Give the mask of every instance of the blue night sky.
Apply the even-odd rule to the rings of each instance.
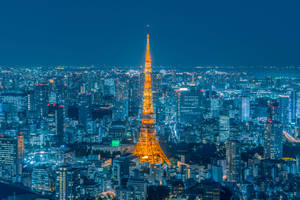
[[[19,64],[54,65],[62,64],[71,65],[94,64],[121,65],[139,65],[143,64],[146,40],[145,33],[147,23],[151,25],[151,34],[150,39],[153,64],[158,65],[192,66],[199,65],[300,65],[300,0],[271,1],[267,0],[172,0],[149,1],[137,0],[69,0],[0,0],[0,64],[9,65]]]

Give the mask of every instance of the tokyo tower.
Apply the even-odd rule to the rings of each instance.
[[[144,74],[145,76],[144,84],[143,101],[143,108],[141,116],[142,120],[142,125],[140,131],[140,136],[133,153],[139,158],[140,163],[148,163],[152,165],[155,164],[162,164],[165,162],[170,165],[170,162],[166,156],[163,152],[161,148],[158,140],[156,136],[154,115],[153,110],[152,85],[151,80],[151,61],[150,52],[149,37],[149,33],[147,33],[147,41],[146,54]]]

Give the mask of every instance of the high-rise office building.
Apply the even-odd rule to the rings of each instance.
[[[268,111],[269,115],[268,119],[265,125],[264,140],[264,157],[267,159],[281,159],[282,157],[282,150],[283,146],[282,141],[283,133],[282,135],[283,128],[282,130],[282,125],[279,121],[275,119],[278,113],[278,105],[275,101],[275,103],[270,103],[268,107]]]
[[[177,118],[179,122],[179,123],[183,124],[187,123],[191,123],[195,121],[198,123],[199,120],[201,116],[201,100],[203,97],[203,92],[195,87],[192,87],[188,88],[184,88],[180,89],[177,93],[178,97],[178,109]]]
[[[0,138],[0,177],[3,179],[11,181],[16,175],[16,171],[17,151],[17,147],[16,140],[12,137],[5,136],[1,135]]]
[[[299,120],[300,118],[300,93],[299,89],[296,93],[296,120]]]
[[[296,157],[296,163],[298,174],[300,174],[300,153],[298,153]]]
[[[125,120],[128,116],[128,92],[127,83],[122,81],[119,79],[117,79],[115,87],[116,93],[114,100],[113,119],[114,120]]]
[[[53,191],[53,184],[54,186],[53,180],[53,176],[52,171],[50,167],[45,165],[40,165],[38,166],[34,166],[31,176],[31,188],[36,191],[39,192],[47,194]]]
[[[290,91],[290,107],[289,118],[290,122],[295,122],[296,120],[297,114],[296,116],[297,112],[297,102],[298,104],[297,100],[298,102],[297,96],[297,92],[294,88],[294,90]]]
[[[87,122],[87,120],[91,118],[91,101],[92,99],[90,94],[82,94],[78,97],[80,98],[78,110],[78,120],[79,124],[86,128]]]
[[[114,79],[110,78],[108,78],[104,80],[104,95],[107,96],[115,96],[115,83]]]
[[[236,140],[230,140],[226,142],[226,180],[229,182],[239,182],[241,177],[241,154],[240,143]]]
[[[219,99],[215,97],[214,97],[210,99],[210,111],[211,117],[216,118],[218,118],[220,113],[220,99]]]
[[[140,106],[141,100],[141,94],[140,96],[141,90],[141,81],[140,74],[134,74],[129,78],[128,89],[128,116],[131,117],[138,117]]]
[[[27,95],[27,118],[32,119],[35,117],[36,111],[35,100],[34,95],[34,91],[32,90],[30,91],[28,91],[26,95]]]
[[[289,96],[285,95],[279,95],[279,116],[278,120],[282,123],[283,126],[287,126],[289,121]]]
[[[282,158],[282,126],[280,122],[274,120],[268,120],[268,122],[266,124],[264,135],[264,157],[267,159],[278,159]]]
[[[135,172],[135,174],[134,176],[129,178],[126,187],[126,189],[120,190],[120,193],[119,198],[122,200],[129,200],[133,199],[138,200],[146,200],[147,198],[147,184],[146,180],[141,177]]]
[[[59,105],[55,103],[48,105],[48,116],[47,118],[49,130],[49,134],[50,138],[49,139],[52,144],[60,145],[63,143],[64,137],[64,105]]]
[[[24,136],[22,132],[20,132],[20,133],[17,137],[17,174],[20,176],[22,176],[23,163],[24,157]]]
[[[230,118],[227,116],[221,115],[219,119],[219,138],[220,142],[224,142],[229,138],[230,134]]]
[[[37,83],[35,84],[34,93],[34,98],[36,114],[38,118],[42,118],[47,116],[48,109],[47,106],[49,100],[49,96],[48,91],[49,93],[49,88],[47,84]]]
[[[129,160],[126,156],[122,156],[118,158],[113,160],[112,177],[118,184],[119,187],[123,178],[128,178],[129,174]]]
[[[248,122],[250,119],[250,101],[249,97],[245,96],[243,96],[241,100],[241,120],[244,122]]]
[[[152,73],[152,81],[153,79],[152,83],[153,99],[154,112],[155,114],[159,113],[158,108],[159,110],[159,99],[162,95],[162,74],[158,73]]]
[[[13,106],[15,111],[17,112],[21,112],[27,110],[27,97],[25,93],[18,91],[14,91],[16,92],[12,92],[2,93],[0,96],[0,102],[12,105]]]
[[[71,200],[80,199],[80,168],[73,167],[69,166],[62,166],[57,168],[56,173],[56,184],[55,195],[57,200]]]

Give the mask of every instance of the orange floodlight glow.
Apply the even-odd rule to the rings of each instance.
[[[140,163],[148,163],[152,165],[166,163],[170,165],[170,162],[162,150],[156,135],[155,127],[154,126],[155,122],[153,114],[153,101],[152,97],[151,68],[151,62],[149,38],[149,32],[147,35],[146,57],[145,62],[145,67],[144,71],[145,77],[144,83],[143,102],[143,109],[141,117],[142,119],[142,126],[140,130],[140,136],[133,153],[139,158]]]

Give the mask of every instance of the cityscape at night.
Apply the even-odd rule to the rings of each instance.
[[[228,2],[215,7],[211,4],[193,1],[189,4],[174,2],[170,3],[146,2],[109,2],[54,1],[20,3],[16,6],[9,3],[0,3],[0,22],[2,26],[0,33],[0,73],[0,199],[9,200],[195,200],[300,200],[300,33],[296,18],[300,20],[300,14],[296,11],[300,4],[293,1],[287,4],[253,2],[253,4]],[[220,11],[212,17],[206,16],[211,10]],[[257,33],[254,28],[260,29]]]

